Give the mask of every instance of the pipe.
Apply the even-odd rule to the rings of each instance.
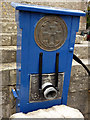
[[[53,85],[51,84],[53,83],[46,82],[48,83],[44,83],[42,86],[42,88],[44,96],[47,100],[51,100],[57,97],[57,91]]]

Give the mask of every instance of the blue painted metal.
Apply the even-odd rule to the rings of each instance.
[[[17,112],[21,111],[26,113],[30,111],[36,110],[42,108],[46,108],[50,107],[54,105],[61,104],[67,104],[68,89],[69,87],[70,78],[71,70],[73,55],[75,41],[76,33],[77,32],[79,28],[79,24],[80,16],[85,16],[85,13],[81,11],[72,10],[62,9],[52,8],[40,6],[30,5],[26,5],[15,3],[11,3],[12,6],[16,8],[16,20],[18,28],[17,31],[18,31],[17,40],[17,84],[16,88],[18,92],[17,104],[16,105]],[[60,52],[59,58],[60,62],[59,63],[59,72],[65,72],[63,89],[62,97],[61,99],[48,101],[43,102],[29,103],[29,94],[30,78],[29,80],[30,74],[34,73],[32,74],[38,73],[39,61],[39,53],[42,52],[43,54],[43,63],[42,73],[54,73],[55,71],[55,59],[56,53]],[[45,51],[38,47],[34,39],[34,32],[37,22],[44,16],[48,15],[49,14],[58,14],[65,22],[67,26],[68,32],[67,38],[63,46],[57,50],[48,52],[49,51]]]
[[[71,52],[73,52],[74,48],[72,47],[70,47],[69,50]]]
[[[29,5],[17,3],[12,2],[11,5],[17,10],[29,11],[38,12],[44,13],[57,14],[67,15],[78,16],[85,16],[85,13],[83,11],[77,10],[71,10],[63,8],[64,9],[50,7],[39,6],[37,5],[38,6],[34,5]]]
[[[12,89],[13,96],[16,98],[18,98],[18,96],[15,90],[16,89]]]

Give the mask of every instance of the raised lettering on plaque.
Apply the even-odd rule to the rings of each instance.
[[[42,49],[47,51],[51,51],[59,49],[64,43],[67,37],[67,27],[64,21],[61,17],[57,16],[50,15],[52,16],[46,16],[40,19],[37,24],[35,29],[34,34],[35,40],[38,46]]]

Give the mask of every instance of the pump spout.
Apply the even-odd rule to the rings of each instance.
[[[51,84],[53,83],[48,82],[46,84],[45,82],[42,86],[42,88],[44,96],[47,100],[51,100],[57,97],[57,91],[53,85]]]

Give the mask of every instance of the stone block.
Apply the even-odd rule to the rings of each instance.
[[[85,120],[89,120],[88,117],[89,114],[85,113],[87,114],[84,114]]]
[[[10,85],[10,71],[9,70],[5,70],[1,72],[0,73],[1,75],[2,73],[2,86],[5,86]]]
[[[1,24],[0,22],[0,26],[2,23],[2,33],[17,33],[17,26],[15,22],[2,22]]]
[[[88,74],[86,70],[80,65],[74,65],[76,66],[72,66],[71,75],[71,76],[76,77],[84,77],[88,76]],[[90,65],[85,65],[89,68],[90,68]]]
[[[5,18],[14,18],[15,16],[15,9],[12,7],[10,3],[12,2],[2,2],[2,17]]]
[[[10,104],[10,96],[9,87],[7,86],[2,86],[2,104],[6,105],[9,104]]]
[[[86,59],[90,58],[90,54],[88,50],[90,46],[88,45],[84,45],[80,44],[79,46],[79,44],[75,44],[74,53],[74,54],[80,58],[81,59]]]
[[[8,49],[3,49],[2,52],[2,63],[5,63],[16,62],[16,50],[12,48],[13,49],[6,48]]]
[[[0,105],[2,105],[2,91],[0,89]]]
[[[1,35],[3,34],[0,35],[1,37],[2,46],[7,46],[11,45],[11,35],[10,37],[7,33],[7,35]]]
[[[15,22],[15,18],[5,18],[7,17],[3,18],[0,17],[0,23],[1,21],[4,22]]]
[[[11,38],[12,42],[12,46],[16,46],[17,44],[17,35],[12,35]]]
[[[76,92],[86,90],[88,90],[88,76],[86,77],[71,77],[69,89],[70,92]]]
[[[16,46],[17,38],[17,34],[13,33],[15,34],[8,34],[10,33],[2,34],[4,33],[0,34],[1,41],[1,45],[4,46]]]
[[[3,36],[2,39],[2,43],[3,47],[5,45],[9,46],[7,45],[11,45],[11,37],[7,36]]]
[[[9,101],[10,107],[14,112],[14,110],[16,106],[16,100],[13,95],[12,90],[12,89],[16,88],[16,85],[12,85],[14,86],[9,86],[9,91],[10,95],[9,93],[10,99]],[[11,112],[12,112],[12,111],[11,110]]]
[[[0,72],[4,71],[4,70],[9,70],[10,71],[10,70],[16,70],[16,63],[3,63],[3,64],[0,64]],[[1,74],[2,75],[2,74]],[[1,76],[2,77],[2,76]]]
[[[80,21],[79,30],[86,30],[86,19],[88,18],[84,17],[80,17]]]
[[[29,118],[30,120],[34,118],[44,118],[44,120],[47,119],[52,120],[53,118],[59,120],[57,119],[62,120],[64,119],[67,120],[65,119],[70,120],[70,119],[73,120],[71,119],[76,120],[78,118],[82,120],[84,120],[84,117],[80,111],[76,109],[72,108],[68,107],[70,106],[62,105],[55,105],[57,106],[53,106],[47,109],[41,109],[31,112],[26,113],[28,114],[22,113],[18,113],[14,114],[11,116],[9,117],[13,120],[16,118]]]
[[[66,103],[70,106],[80,110],[83,114],[88,113],[88,91],[87,90],[83,90],[81,93],[81,91],[75,92],[69,92],[68,97],[68,103]]]
[[[12,70],[2,70],[0,73],[0,77],[2,74],[2,79],[0,80],[1,82],[0,81],[0,86],[9,86],[16,85],[16,70],[14,69]]]
[[[2,120],[2,105],[0,105],[0,119]]]
[[[12,114],[16,112],[16,101],[12,93],[12,88],[15,88],[16,86],[15,80],[16,76],[15,78],[16,73],[15,70],[11,70],[7,69],[9,70],[2,70],[0,73],[0,77],[2,74],[2,84],[0,84],[0,94],[1,92],[0,97],[0,106],[2,106],[2,110],[1,108],[3,115],[2,113],[3,118],[7,118]]]
[[[11,70],[10,73],[10,85],[15,85],[16,83],[16,70]]]
[[[2,70],[4,71],[0,72],[1,75],[2,73],[2,81],[1,85],[3,86],[7,86],[10,85],[8,86],[12,85],[16,85],[16,70]]]
[[[2,36],[0,36],[0,47],[2,44]],[[1,31],[1,30],[0,29],[0,31]]]
[[[88,77],[88,88],[90,91],[90,77]]]
[[[2,105],[2,117],[5,118],[9,118],[11,109],[10,108],[10,104],[6,104],[8,105]]]
[[[2,51],[0,51],[0,63],[2,63]]]
[[[90,103],[90,88],[88,91],[88,99]]]
[[[7,118],[12,114],[16,112],[16,102],[15,98],[14,98],[12,93],[11,90],[11,89],[15,87],[16,86],[4,86],[6,87],[2,86],[2,111],[3,115],[2,113],[3,118]]]
[[[87,35],[81,36],[83,35],[78,35],[80,34],[79,32],[76,36],[76,38],[75,43],[78,44],[82,43],[82,42],[87,40]]]
[[[0,69],[0,87],[2,84],[2,71]]]
[[[10,104],[11,109],[12,108],[16,105],[16,101],[12,93],[12,89],[13,89],[17,86],[14,85],[12,86],[2,86],[2,105],[5,105]]]
[[[88,113],[90,113],[90,100],[88,100]]]

